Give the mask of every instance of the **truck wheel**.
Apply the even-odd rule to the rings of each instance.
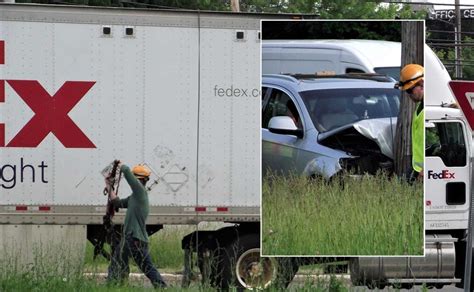
[[[235,267],[235,273],[238,286],[248,289],[263,289],[269,287],[275,279],[277,269],[277,265],[276,261],[270,258],[260,258],[260,248],[251,248],[238,255]]]
[[[239,289],[261,290],[271,286],[278,287],[286,287],[292,280],[297,270],[294,266],[288,271],[283,272],[288,267],[284,266],[288,259],[281,259],[260,257],[259,236],[255,234],[248,234],[239,238],[232,244],[228,246],[222,254],[221,267],[222,275],[221,288],[237,287]]]

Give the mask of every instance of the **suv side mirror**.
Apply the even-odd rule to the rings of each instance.
[[[291,135],[293,135],[299,138],[303,138],[303,130],[298,128],[292,118],[291,118],[287,116],[277,116],[270,119],[268,126],[269,131],[276,134]]]

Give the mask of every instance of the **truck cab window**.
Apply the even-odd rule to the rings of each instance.
[[[301,128],[301,120],[296,106],[289,96],[285,93],[281,91],[273,88],[270,97],[262,113],[262,128],[268,128],[268,123],[272,117],[281,116],[288,116],[292,118],[298,128]]]
[[[434,127],[426,127],[425,155],[433,157],[434,156],[440,157],[446,166],[465,166],[467,161],[466,152],[466,147],[462,125],[457,122],[449,122],[447,123],[441,122],[439,123],[434,123]]]

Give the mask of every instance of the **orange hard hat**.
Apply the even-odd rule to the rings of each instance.
[[[133,174],[138,177],[141,178],[146,178],[150,176],[151,172],[149,168],[142,164],[137,164],[139,165],[134,166],[132,170]]]
[[[401,70],[400,77],[399,88],[404,91],[409,89],[415,86],[420,80],[424,80],[424,69],[421,65],[415,64],[408,64]]]

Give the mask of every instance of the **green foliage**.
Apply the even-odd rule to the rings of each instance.
[[[463,79],[472,80],[474,79],[474,51],[471,47],[467,46],[462,48],[461,51],[462,60],[466,64],[462,65],[462,69]],[[453,47],[449,48],[437,49],[436,53],[441,60],[445,65],[452,78],[454,78],[455,74],[455,68],[454,64],[455,56],[455,49]],[[470,42],[474,43],[474,39],[467,36],[463,38],[463,42]]]
[[[401,21],[344,21],[340,21],[303,21],[299,22],[291,21],[264,21],[262,27],[262,35],[263,39],[332,39],[336,38],[341,39],[368,39],[394,41],[401,42]]]
[[[424,18],[425,13],[414,13],[408,5],[388,4],[381,4],[381,1],[337,0],[339,1],[329,0],[290,0],[286,1],[276,0],[265,1],[261,0],[241,0],[241,11],[253,11],[271,13],[286,13],[309,14],[317,15],[323,19],[379,19],[412,18]]]
[[[395,18],[396,16],[397,10],[393,4],[388,6],[387,8],[380,7],[378,3],[374,2],[370,2],[353,0],[333,1],[329,0],[320,0],[318,6],[317,10],[322,18],[327,19],[325,18],[341,19],[345,18],[352,19],[357,19],[378,18],[382,19],[387,18]]]
[[[407,18],[424,18],[425,13],[413,13],[408,5],[390,4],[381,4],[381,1],[333,0],[289,0],[285,1],[281,0],[240,0],[240,11],[245,12],[276,13],[289,13],[317,15],[321,18],[326,19],[384,19]],[[110,6],[148,8],[179,9],[220,11],[230,11],[230,0],[16,0],[20,3],[66,4],[100,6]]]
[[[309,180],[303,177],[271,177],[264,180],[262,190],[262,253],[266,255],[422,255],[424,234],[423,225],[423,188],[421,182],[412,186],[402,181],[382,175],[366,176],[356,180],[349,177],[344,177],[342,186],[337,182],[329,183],[322,179]]]

